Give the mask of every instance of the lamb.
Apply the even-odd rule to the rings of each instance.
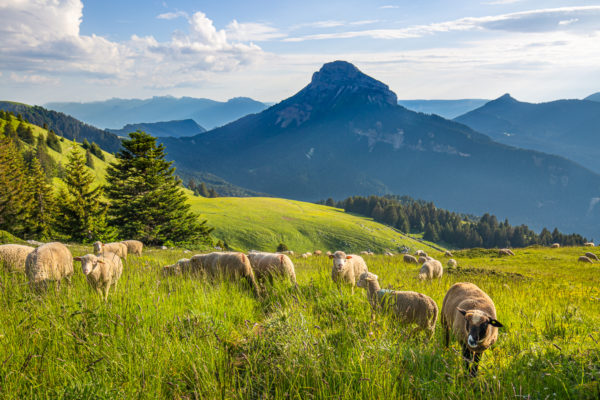
[[[587,242],[583,244],[585,245],[583,246],[588,247],[595,247],[595,244],[592,242]]]
[[[333,260],[333,264],[331,273],[332,279],[340,288],[341,282],[349,283],[351,286],[352,293],[354,293],[354,287],[356,284],[356,279],[363,273],[368,271],[367,266],[364,260],[361,256],[352,254],[346,255],[346,253],[342,251],[337,251],[329,257]]]
[[[498,252],[499,256],[513,256],[515,255],[513,251],[507,248],[502,248],[504,249],[499,249]]]
[[[56,289],[60,290],[61,281],[65,279],[69,285],[73,274],[73,258],[71,253],[67,247],[63,244],[58,242],[50,242],[40,246],[27,255],[25,266],[25,272],[28,278],[30,286],[34,289],[45,289],[49,281],[57,281]]]
[[[587,252],[586,251],[585,256],[592,260],[599,261],[599,259],[597,255],[593,253],[589,252]]]
[[[25,272],[25,262],[28,254],[35,250],[34,247],[16,244],[5,244],[0,246],[0,265],[4,265],[9,271],[18,271]]]
[[[422,250],[418,250],[415,252],[415,256],[422,256],[426,257],[427,255],[428,254],[424,251]]]
[[[431,259],[424,262],[420,270],[418,275],[418,279],[423,280],[430,280],[434,278],[441,278],[443,274],[443,268],[441,263],[437,260]]]
[[[121,242],[127,246],[127,253],[129,254],[133,254],[137,256],[142,256],[143,244],[141,241],[135,240],[126,240]]]
[[[448,267],[453,268],[457,266],[457,261],[454,259],[449,259],[447,263]]]
[[[379,285],[377,275],[367,272],[363,272],[358,279],[357,287],[367,289],[368,298],[373,310],[381,307],[388,312],[392,312],[403,322],[408,324],[413,323],[417,325],[416,331],[422,331],[428,333],[429,338],[433,335],[435,328],[438,315],[438,306],[432,298],[423,294],[411,291],[402,291],[382,290]]]
[[[116,242],[104,244],[98,241],[93,244],[94,248],[94,253],[97,255],[101,255],[101,253],[113,253],[122,258],[127,259],[128,249],[127,245],[121,242]]]
[[[466,282],[454,284],[447,292],[443,301],[441,318],[445,333],[445,346],[449,347],[450,329],[462,346],[463,357],[466,361],[466,366],[472,378],[477,375],[478,365],[482,353],[497,341],[498,329],[504,326],[496,318],[496,310],[492,299],[476,285]]]
[[[319,256],[323,253],[322,252],[321,250],[315,250],[313,253],[314,255]]]
[[[73,259],[82,263],[82,270],[91,288],[96,290],[103,299],[107,301],[109,290],[111,285],[116,289],[123,270],[123,265],[120,257],[113,253],[106,252],[103,255],[97,256],[93,254],[89,254],[79,257]]]
[[[163,267],[163,276],[175,275],[179,275],[192,272],[191,264],[191,260],[183,258],[179,260],[174,264]]]
[[[295,286],[297,285],[294,265],[292,261],[287,255],[267,253],[254,253],[248,255],[251,265],[258,280],[264,280],[266,277],[272,283],[275,275],[289,278],[290,282]]]
[[[560,244],[558,243],[553,243],[551,246],[551,248],[560,248]]]
[[[412,263],[417,264],[418,262],[417,258],[413,256],[408,254],[404,254],[403,259],[404,262],[407,263]]]
[[[589,258],[586,256],[581,256],[578,258],[578,262],[591,263],[593,263],[593,261]]]
[[[196,273],[201,272],[212,278],[219,277],[223,277],[234,280],[241,277],[246,279],[254,291],[258,298],[261,294],[249,259],[245,254],[237,252],[214,252],[206,254],[196,255],[190,258],[191,266],[191,271]]]
[[[426,257],[422,256],[420,256],[417,261],[418,261],[418,264],[422,264],[426,262],[427,261],[429,260]]]

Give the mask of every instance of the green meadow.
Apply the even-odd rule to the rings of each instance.
[[[210,281],[189,276],[163,277],[160,268],[190,254],[181,249],[147,250],[142,257],[130,256],[124,264],[124,272],[116,291],[112,291],[106,304],[89,288],[77,262],[72,286],[38,295],[31,292],[22,273],[0,270],[0,398],[122,399],[384,399],[406,398],[415,399],[597,399],[600,395],[600,264],[583,264],[575,261],[587,248],[518,248],[514,257],[499,258],[494,250],[474,249],[454,252],[459,268],[447,270],[440,281],[420,282],[416,279],[418,266],[403,263],[401,257],[367,256],[368,269],[379,275],[382,287],[418,291],[429,295],[441,306],[444,294],[453,283],[464,281],[474,282],[492,297],[505,328],[501,329],[497,344],[483,355],[478,378],[467,377],[456,341],[447,349],[443,348],[440,321],[430,342],[422,336],[410,337],[411,327],[397,323],[391,316],[378,314],[373,322],[364,290],[337,289],[330,279],[331,261],[324,257],[294,258],[299,286],[298,292],[282,281],[266,288],[261,298],[255,298],[244,282]],[[92,248],[73,244],[70,248],[74,256],[91,252]],[[429,252],[445,264],[448,258],[433,250]]]

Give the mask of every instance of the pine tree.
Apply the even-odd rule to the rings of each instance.
[[[33,132],[30,126],[26,126],[22,121],[17,127],[16,131],[19,138],[26,143],[33,145],[35,142],[35,138],[33,134]]]
[[[54,222],[55,212],[55,202],[52,187],[49,183],[40,162],[34,157],[29,173],[30,178],[29,190],[33,200],[30,208],[27,229],[27,235],[37,239],[48,239],[51,235]]]
[[[86,166],[90,168],[91,169],[95,169],[93,157],[91,152],[89,148],[86,151]]]
[[[178,242],[210,241],[209,233],[213,230],[206,226],[206,221],[199,222],[197,215],[192,213],[184,192],[180,186],[181,181],[174,175],[175,169],[165,158],[164,145],[156,145],[156,139],[144,132],[138,131],[129,134],[130,139],[122,141],[122,150],[116,154],[117,160],[108,166],[106,193],[111,202],[110,212],[111,224],[118,229],[122,237],[139,240],[148,244],[161,244],[167,241]]]
[[[61,202],[59,208],[61,214],[57,224],[60,230],[72,240],[86,242],[91,242],[99,239],[104,240],[111,237],[111,231],[106,228],[106,216],[107,206],[101,201],[102,186],[93,187],[95,177],[86,166],[85,155],[74,146],[69,155],[64,178],[67,190],[62,190],[59,196]]]
[[[218,194],[214,188],[210,188],[212,189],[209,189],[209,196],[207,197],[214,198],[218,197]]]
[[[8,116],[7,121],[4,126],[3,134],[8,138],[14,141],[18,138],[17,132],[15,130],[13,124],[12,126],[10,115],[6,115]]]
[[[335,202],[334,201],[331,197],[327,199],[325,203],[326,206],[333,207],[335,206]]]
[[[200,196],[205,197],[210,197],[209,191],[208,190],[204,182],[202,182],[200,183],[198,191]]]
[[[57,136],[53,130],[49,130],[47,135],[46,142],[47,146],[59,153],[62,153],[62,150],[58,136]]]
[[[28,213],[31,203],[31,197],[28,191],[28,184],[24,162],[20,153],[16,147],[12,139],[8,138],[4,135],[0,135],[0,228],[18,236],[24,232],[28,217]]]

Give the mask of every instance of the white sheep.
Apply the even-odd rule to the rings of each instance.
[[[513,251],[507,248],[501,248],[503,249],[499,249],[498,252],[499,256],[513,256],[515,255]]]
[[[441,262],[437,260],[432,259],[424,262],[421,267],[418,275],[418,279],[423,280],[430,280],[434,278],[441,278],[443,274],[443,268]]]
[[[18,271],[25,272],[25,262],[28,254],[35,250],[34,247],[16,244],[5,244],[0,246],[0,265],[4,265],[9,271]]]
[[[585,256],[581,256],[578,258],[578,262],[591,263],[593,263],[592,259],[588,258],[590,257]]]
[[[73,259],[82,263],[82,270],[91,288],[95,289],[102,298],[107,301],[109,290],[112,284],[116,290],[118,282],[122,274],[123,266],[121,259],[117,254],[107,252],[99,256],[93,254],[89,254],[79,257]]]
[[[418,264],[418,262],[417,258],[413,256],[408,254],[404,254],[403,259],[404,262],[407,263],[411,263]]]
[[[418,250],[413,254],[416,256],[421,256],[426,257],[427,255],[428,254],[424,251],[422,250]]]
[[[498,329],[503,326],[496,318],[496,310],[492,299],[484,292],[474,284],[466,282],[454,284],[448,291],[443,300],[442,313],[442,322],[445,332],[445,344],[448,348],[450,337],[450,330],[462,346],[462,353],[471,376],[476,376],[479,362],[482,353],[497,341]]]
[[[588,247],[595,247],[595,244],[592,242],[587,242],[583,244],[585,245],[583,246]]]
[[[127,254],[133,254],[137,256],[142,256],[143,244],[141,241],[135,240],[125,240],[121,242],[127,246]]]
[[[586,251],[585,256],[591,259],[592,260],[599,261],[599,259],[597,255],[593,253],[589,252],[587,252]]]
[[[188,273],[192,272],[191,261],[190,259],[185,258],[179,260],[174,264],[163,267],[163,275],[167,276],[170,275],[179,275]]]
[[[449,259],[447,263],[447,266],[451,268],[453,268],[457,266],[457,261],[454,259]]]
[[[210,277],[215,278],[223,277],[234,280],[241,278],[245,278],[259,298],[260,294],[260,290],[255,278],[254,272],[249,259],[245,254],[237,252],[212,252],[213,253],[195,255],[190,259],[192,272],[197,273],[202,273]]]
[[[445,251],[445,256],[449,257],[453,257],[453,254],[449,251],[447,251],[449,250]]]
[[[331,272],[332,280],[337,283],[339,287],[342,282],[350,284],[352,289],[352,294],[354,291],[354,287],[356,284],[356,279],[363,273],[368,271],[366,263],[361,256],[352,254],[346,255],[346,253],[342,251],[337,251],[329,257],[333,260],[332,272]]]
[[[29,281],[30,285],[34,289],[45,289],[48,281],[57,281],[56,289],[59,290],[61,282],[64,278],[70,284],[73,273],[73,258],[71,253],[67,247],[63,244],[58,242],[51,242],[40,246],[27,255],[25,266],[25,271]]]
[[[553,243],[551,246],[551,248],[560,248],[560,243]]]
[[[128,249],[127,245],[121,242],[116,242],[104,244],[98,241],[93,244],[94,250],[95,255],[101,255],[101,253],[113,253],[125,260],[128,254]]]
[[[316,250],[312,253],[316,256],[318,256],[322,255],[322,251],[320,250]]]
[[[366,272],[361,274],[356,286],[367,289],[368,298],[373,310],[380,308],[392,313],[403,322],[409,324],[414,322],[417,326],[416,331],[421,330],[428,333],[429,338],[433,335],[435,328],[438,315],[438,306],[432,298],[423,294],[411,291],[402,291],[382,290],[378,282],[378,276],[372,273]]]
[[[294,265],[292,261],[288,256],[283,254],[263,253],[250,253],[248,256],[256,277],[259,280],[269,279],[272,285],[274,276],[287,277],[293,285],[297,285]]]

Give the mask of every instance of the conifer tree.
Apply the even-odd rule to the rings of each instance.
[[[86,166],[90,168],[91,169],[95,169],[94,162],[90,149],[88,148],[86,151]]]
[[[210,194],[204,182],[201,182],[201,184],[199,186],[198,192],[200,196],[205,197],[210,197]]]
[[[18,137],[26,143],[33,145],[35,141],[35,136],[34,138],[33,132],[30,126],[26,126],[22,121],[17,127],[17,130],[16,130]]]
[[[63,188],[60,194],[61,202],[59,208],[61,214],[57,224],[62,233],[66,234],[71,240],[86,242],[91,242],[99,239],[104,240],[111,237],[111,231],[106,228],[106,218],[107,206],[101,201],[102,187],[94,184],[95,177],[86,166],[85,155],[74,146],[68,156],[68,162],[65,169],[65,176],[64,180],[67,187],[66,192]]]
[[[29,212],[29,217],[27,228],[27,235],[37,239],[48,239],[51,235],[54,222],[55,212],[55,202],[52,187],[49,183],[40,163],[37,158],[33,158],[29,173],[30,179],[29,190],[32,197],[32,201]]]
[[[62,151],[61,145],[58,137],[53,130],[49,130],[47,135],[46,142],[47,146],[59,153],[63,152]]]
[[[212,189],[209,189],[209,196],[207,197],[214,198],[218,197],[218,194],[214,188],[210,188]]]
[[[111,202],[110,212],[111,224],[119,231],[121,236],[131,239],[137,239],[147,244],[161,244],[167,241],[180,242],[210,241],[209,233],[213,230],[206,226],[206,221],[199,222],[197,215],[192,213],[184,192],[180,186],[181,182],[174,174],[175,168],[165,158],[164,145],[156,145],[156,139],[142,131],[137,131],[129,134],[130,139],[122,141],[122,150],[117,153],[117,160],[108,166],[106,193]]]
[[[12,139],[8,138],[4,135],[0,135],[0,228],[18,236],[24,232],[31,202],[31,197],[28,191],[28,183],[27,179],[25,165],[21,154],[16,147]]]

